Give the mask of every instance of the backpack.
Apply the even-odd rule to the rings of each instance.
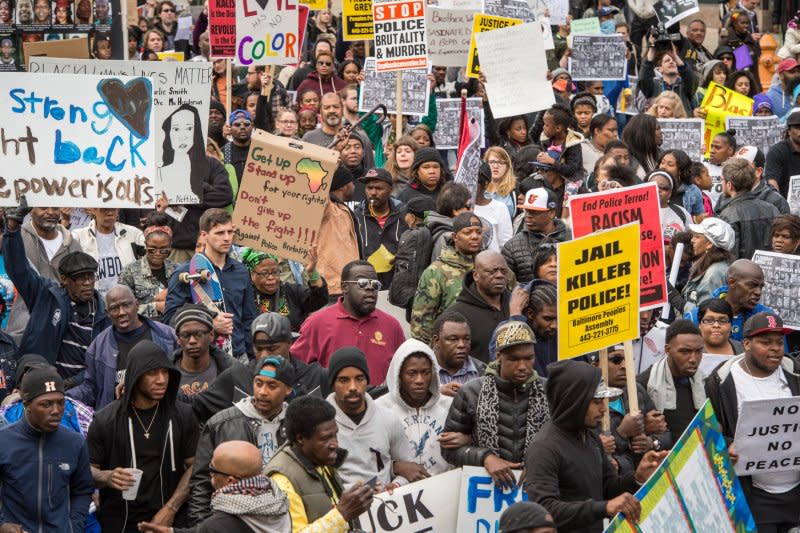
[[[422,226],[422,227],[405,231],[400,239],[395,256],[394,275],[389,290],[388,297],[391,304],[410,310],[413,301],[421,274],[430,265],[433,246],[433,238],[429,228]]]

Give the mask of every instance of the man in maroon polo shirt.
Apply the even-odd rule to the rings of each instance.
[[[316,312],[309,316],[300,328],[300,337],[291,347],[292,356],[308,363],[317,361],[326,369],[332,354],[341,347],[355,345],[366,354],[371,379],[375,385],[383,383],[393,354],[405,339],[401,325],[395,318],[376,308],[378,293],[381,287],[375,270],[371,264],[365,261],[352,261],[343,268],[341,277],[343,295],[336,304]]]

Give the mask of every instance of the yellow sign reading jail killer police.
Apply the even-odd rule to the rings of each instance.
[[[559,359],[568,359],[619,343],[637,338],[639,334],[639,278],[640,240],[639,224],[635,223],[591,235],[558,245],[558,347]]]

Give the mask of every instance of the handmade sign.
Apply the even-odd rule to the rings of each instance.
[[[464,185],[470,192],[474,201],[477,191],[477,186],[478,174],[481,161],[480,153],[482,148],[479,143],[480,137],[480,126],[474,117],[470,117],[468,125],[469,137],[469,142],[460,157],[454,178],[454,182]]]
[[[126,76],[149,76],[153,84],[153,113],[156,125],[155,160],[158,167],[154,184],[157,194],[165,193],[170,204],[196,204],[202,202],[203,188],[208,170],[205,155],[207,128],[210,101],[211,67],[209,62],[141,62],[106,60],[80,60],[49,58],[32,58],[29,66],[30,72],[59,73],[66,77],[94,74]]]
[[[790,176],[790,183],[787,198],[790,208],[790,212],[796,215],[800,215],[800,175]]]
[[[585,80],[625,80],[627,73],[627,60],[626,56],[627,50],[623,36],[619,34],[607,35],[592,35],[572,34],[572,54],[569,62],[572,79],[576,81]]]
[[[317,240],[324,209],[329,199],[330,186],[340,156],[338,152],[308,143],[267,133],[261,130],[254,131],[249,152],[233,215],[235,226],[235,243],[271,253],[283,258],[305,263],[309,249]]]
[[[372,0],[342,0],[343,36],[344,41],[366,40],[374,38],[374,29],[372,11]]]
[[[698,0],[659,0],[652,5],[660,22],[663,22],[665,27],[668,28],[683,19],[691,15],[699,12],[699,7]],[[745,68],[747,67],[741,66],[737,62],[737,68]]]
[[[361,85],[361,91],[359,97],[359,111],[366,112],[379,103],[386,105],[389,114],[397,111],[395,93],[397,72],[378,73],[375,69],[375,58],[366,58],[363,71],[365,78]],[[430,92],[429,87],[430,83],[427,77],[428,71],[420,69],[402,71],[402,78],[403,93],[402,98],[402,111],[404,115],[427,116],[429,109]]]
[[[373,15],[376,68],[378,72],[385,72],[427,67],[427,54],[425,24],[425,2],[421,0],[402,0],[390,2],[373,3]]]
[[[636,339],[639,335],[639,268],[640,252],[639,247],[640,231],[639,222],[604,231],[558,244],[558,306],[559,322],[558,335],[559,359],[568,359],[615,344]]]
[[[702,162],[703,158],[703,150],[702,145],[703,141],[704,121],[701,119],[685,118],[687,119],[657,119],[661,128],[663,140],[660,150],[665,151],[673,149],[681,150],[687,154],[693,161]]]
[[[725,119],[730,116],[751,116],[753,100],[729,88],[719,85],[711,81],[700,106],[707,112],[705,121],[704,144],[706,148],[706,158],[710,151],[710,146],[714,136],[725,131]]]
[[[730,116],[726,118],[726,129],[734,129],[736,132],[736,142],[738,147],[750,145],[761,149],[765,156],[769,151],[770,147],[783,140],[785,128],[780,122],[780,118],[776,116],[763,117],[761,116]]]
[[[467,77],[479,78],[480,65],[475,35],[482,32],[486,32],[510,26],[522,24],[522,20],[498,16],[480,14],[476,14],[473,19],[473,23],[467,68]]]
[[[436,98],[437,112],[437,122],[434,134],[434,141],[437,149],[457,149],[459,144],[461,103],[460,98]],[[480,128],[478,146],[484,146],[485,132],[483,102],[481,98],[467,98],[467,113],[476,118]]]
[[[770,308],[783,319],[785,327],[800,331],[800,310],[797,303],[800,298],[800,256],[759,250],[754,253],[752,260],[761,267],[764,275],[764,286],[761,294],[760,303]]]
[[[156,171],[155,123],[153,109],[153,86],[151,80],[145,77],[6,73],[0,77],[0,162],[4,174],[0,182],[0,206],[17,206],[23,193],[30,206],[145,208],[155,204],[154,178]]]
[[[435,6],[427,6],[426,11],[426,26],[428,42],[428,55],[431,65],[444,66],[463,67],[468,61],[474,13],[470,11],[462,10],[443,9]]]
[[[226,58],[236,58],[236,9],[234,0],[209,0],[208,5],[208,25],[210,49],[210,57],[213,59]]]
[[[599,17],[590,17],[588,18],[573,19],[570,24],[570,31],[571,35],[599,35],[601,34],[599,22]]]
[[[88,59],[91,57],[89,51],[89,39],[85,37],[54,41],[23,42],[22,47],[24,56],[23,61],[26,66],[30,59],[37,57],[52,57],[82,59]]]
[[[442,531],[474,532],[479,533],[484,532],[488,533],[497,531],[497,522],[503,511],[516,502],[527,500],[527,495],[522,487],[517,483],[511,488],[503,488],[497,487],[484,468],[471,466],[463,466],[462,471],[461,488],[459,494],[459,502],[457,527],[453,528],[452,523]],[[522,472],[518,470],[511,470],[515,478],[518,482]]]
[[[512,18],[521,20],[526,23],[535,20],[535,16],[528,2],[524,0],[484,0],[484,14],[500,17]]]
[[[734,447],[739,456],[735,469],[737,475],[744,476],[800,470],[800,424],[797,417],[800,412],[800,397],[780,398],[742,401],[735,432]]]
[[[251,65],[288,64],[296,63],[301,53],[298,26],[299,11],[295,0],[236,0],[236,63],[245,66]]]

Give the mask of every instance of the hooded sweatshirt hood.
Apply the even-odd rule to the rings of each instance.
[[[552,422],[562,430],[572,433],[578,433],[585,429],[584,422],[587,410],[602,376],[600,369],[583,362],[567,360],[554,363],[548,366],[549,376],[546,389]]]
[[[438,372],[438,366],[435,355],[429,346],[416,339],[408,339],[399,346],[392,359],[387,372],[386,383],[389,393],[391,397],[397,405],[407,405],[401,396],[400,391],[400,373],[404,362],[413,354],[423,354],[431,361],[432,369],[432,378],[429,387],[431,396],[422,408],[427,408],[437,403],[440,397],[440,384]]]
[[[126,384],[122,402],[126,409],[130,409],[133,393],[140,378],[149,371],[165,367],[169,372],[169,380],[166,394],[161,402],[164,407],[170,408],[175,405],[181,377],[180,371],[175,368],[168,358],[166,352],[156,344],[149,340],[141,340],[129,351],[128,364],[125,382]]]

